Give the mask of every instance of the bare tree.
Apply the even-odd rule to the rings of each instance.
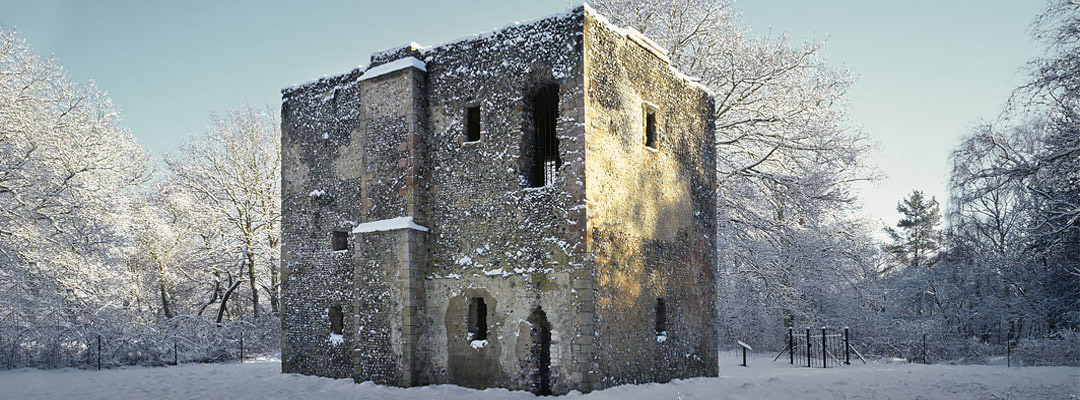
[[[182,146],[183,159],[168,158],[167,162],[174,175],[174,184],[190,193],[197,200],[193,204],[207,216],[202,222],[217,229],[229,252],[240,260],[235,278],[228,274],[230,288],[239,279],[245,280],[249,287],[252,306],[252,315],[258,318],[260,305],[258,283],[266,268],[271,282],[266,288],[269,293],[273,310],[277,311],[277,248],[279,241],[280,195],[279,181],[280,141],[279,126],[271,110],[259,111],[248,107],[230,111],[223,117],[214,116],[205,136],[191,139]],[[213,237],[214,233],[208,233],[207,238]]]

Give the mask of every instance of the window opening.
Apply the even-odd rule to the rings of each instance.
[[[645,146],[653,149],[657,149],[657,132],[656,115],[655,110],[648,108],[646,110],[645,139]]]
[[[343,332],[343,316],[342,307],[339,305],[331,305],[329,312],[331,331],[334,334],[341,335]]]
[[[481,136],[480,107],[478,106],[466,107],[465,118],[466,116],[466,142],[475,142],[480,140]]]
[[[533,99],[534,147],[535,153],[533,159],[533,164],[530,176],[530,187],[541,187],[551,184],[554,180],[561,163],[558,152],[558,140],[556,136],[556,125],[558,114],[558,84],[550,84],[542,87],[538,90]]]
[[[332,234],[332,250],[335,251],[347,250],[348,242],[348,234],[343,231],[334,231]]]
[[[656,302],[655,309],[655,331],[657,336],[666,336],[667,332],[666,321],[667,323],[666,314],[666,306],[664,301],[662,298],[658,298]]]
[[[482,297],[473,297],[470,302],[468,316],[468,329],[470,336],[470,340],[487,340],[486,305]]]

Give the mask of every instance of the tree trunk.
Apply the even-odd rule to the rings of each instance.
[[[163,311],[166,318],[171,318],[173,317],[168,299],[167,292],[167,283],[165,273],[165,269],[164,265],[160,262],[158,262],[159,282],[159,286],[160,298]]]
[[[166,286],[164,281],[162,280],[159,285],[160,295],[162,306],[162,308],[166,318],[172,318],[172,314],[170,308],[166,293]]]
[[[205,303],[201,306],[197,315],[201,317],[206,308],[210,305],[217,301],[220,295],[220,290],[221,288],[220,283],[222,282],[215,280],[215,287],[211,294],[211,298]]]
[[[250,240],[245,250],[247,267],[248,280],[250,284],[250,289],[252,294],[253,312],[253,318],[259,318],[259,301],[257,287],[255,279],[255,257]]]
[[[279,314],[279,299],[278,266],[271,263],[269,267],[270,269],[270,286],[269,291],[271,310],[275,315]],[[271,252],[275,251],[277,246],[271,241]]]
[[[245,280],[241,279],[235,282],[228,288],[223,296],[217,315],[216,319],[216,323],[220,324],[222,320],[229,299],[231,295],[240,284]]]

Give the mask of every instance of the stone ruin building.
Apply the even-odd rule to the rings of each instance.
[[[282,90],[282,273],[283,279],[282,370],[289,372],[405,386],[449,383],[475,388],[500,387],[546,394],[718,374],[714,275],[716,186],[711,95],[700,85],[671,67],[665,51],[634,30],[617,27],[585,5],[565,13],[428,48],[412,44],[371,55],[370,66]]]

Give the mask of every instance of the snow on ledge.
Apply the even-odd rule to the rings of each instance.
[[[422,61],[414,57],[410,56],[371,68],[364,72],[358,79],[358,81],[363,81],[375,78],[396,71],[411,67],[426,72],[426,64]]]
[[[333,345],[338,346],[344,343],[343,334],[339,334],[331,333],[329,338],[329,342]]]
[[[426,227],[422,226],[415,223],[412,216],[399,217],[369,222],[358,224],[352,231],[353,234],[381,231],[386,231],[402,229],[412,229],[425,232],[430,230]]]

